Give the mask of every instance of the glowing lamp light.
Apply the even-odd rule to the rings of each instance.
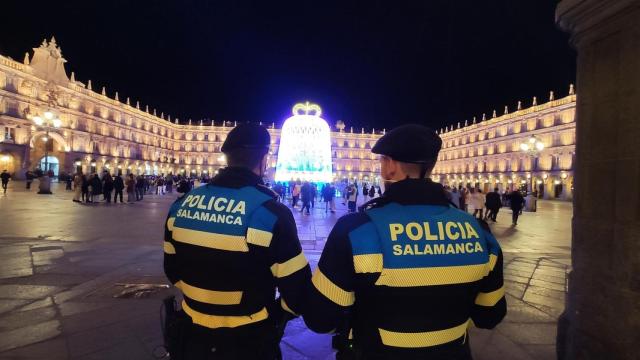
[[[0,159],[1,160],[3,161],[1,162],[8,162],[10,159],[11,158],[7,155],[3,155]]]
[[[49,139],[45,136],[41,139],[45,142],[49,141],[47,140]]]
[[[52,112],[48,111],[45,111],[47,112],[43,112],[45,113],[43,114],[46,119],[51,120],[53,118],[54,114]]]
[[[81,166],[81,161],[76,161],[75,164],[77,166]]]
[[[42,118],[38,116],[34,116],[36,117],[33,117],[33,121],[34,121],[36,125],[41,126],[43,123],[44,122]]]
[[[62,122],[61,121],[59,118],[56,118],[52,120],[53,122],[53,126],[57,128],[59,128],[60,127]]]
[[[539,152],[540,151],[544,150],[545,146],[544,143],[540,142],[539,142],[537,143],[536,144],[536,148]]]
[[[319,116],[323,113],[319,105],[306,102],[297,104],[292,109],[293,116],[289,117],[284,123],[281,132],[279,152],[276,167],[275,181],[286,181],[299,178],[314,182],[331,182],[333,178],[330,130],[328,123]]]
[[[521,143],[520,146],[521,150],[524,151],[528,151],[529,149],[529,144],[525,143]]]

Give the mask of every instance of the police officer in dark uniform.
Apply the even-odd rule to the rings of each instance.
[[[283,330],[282,319],[302,312],[304,292],[310,282],[311,271],[300,245],[294,219],[289,209],[277,201],[277,195],[262,184],[262,178],[270,143],[270,135],[264,127],[252,124],[241,124],[229,132],[221,151],[226,155],[228,167],[219,171],[209,184],[192,190],[173,204],[166,220],[164,250],[164,267],[167,278],[183,293],[182,309],[190,321],[182,342],[171,354],[171,359],[277,359],[280,355],[278,343]],[[276,287],[281,295],[276,303]]]
[[[339,219],[328,238],[317,269],[314,273],[304,320],[311,329],[318,332],[329,332],[335,329],[352,337],[351,351],[340,350],[338,357],[364,359],[471,359],[467,327],[494,328],[506,314],[503,281],[503,257],[498,243],[485,224],[450,204],[442,186],[430,180],[430,173],[435,165],[442,141],[433,130],[419,125],[404,125],[394,129],[378,140],[371,152],[380,154],[381,174],[387,188],[383,196],[370,201],[362,212],[347,215]]]

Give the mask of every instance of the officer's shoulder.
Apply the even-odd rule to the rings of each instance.
[[[372,220],[367,216],[365,212],[359,212],[357,213],[353,213],[347,214],[339,218],[336,222],[332,231],[347,234]]]
[[[254,187],[258,190],[258,191],[264,194],[269,196],[275,200],[278,196],[278,194],[270,188],[264,185],[260,184],[259,184]]]

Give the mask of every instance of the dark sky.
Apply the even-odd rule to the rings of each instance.
[[[575,54],[568,44],[568,37],[554,25],[554,10],[558,0],[519,0],[455,1],[447,0],[393,1],[251,1],[175,0],[45,1],[3,0],[0,28],[0,54],[22,61],[24,52],[40,44],[43,38],[55,36],[67,61],[67,72],[75,71],[77,80],[84,82],[91,78],[95,92],[106,86],[110,97],[117,90],[122,101],[129,95],[134,105],[136,100],[180,119],[212,118],[216,120],[282,122],[295,102],[309,100],[322,106],[326,119],[333,123],[340,119],[357,128],[390,128],[400,123],[415,122],[440,127],[497,110],[500,115],[507,104],[513,110],[518,99],[528,106],[533,95],[545,100],[550,89],[563,96],[575,78]]]

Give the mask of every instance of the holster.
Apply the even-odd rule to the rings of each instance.
[[[191,323],[191,320],[183,311],[178,309],[177,303],[175,297],[172,295],[163,300],[163,316],[161,323],[164,342],[164,346],[172,360],[179,360],[184,358],[184,352],[186,341]]]

